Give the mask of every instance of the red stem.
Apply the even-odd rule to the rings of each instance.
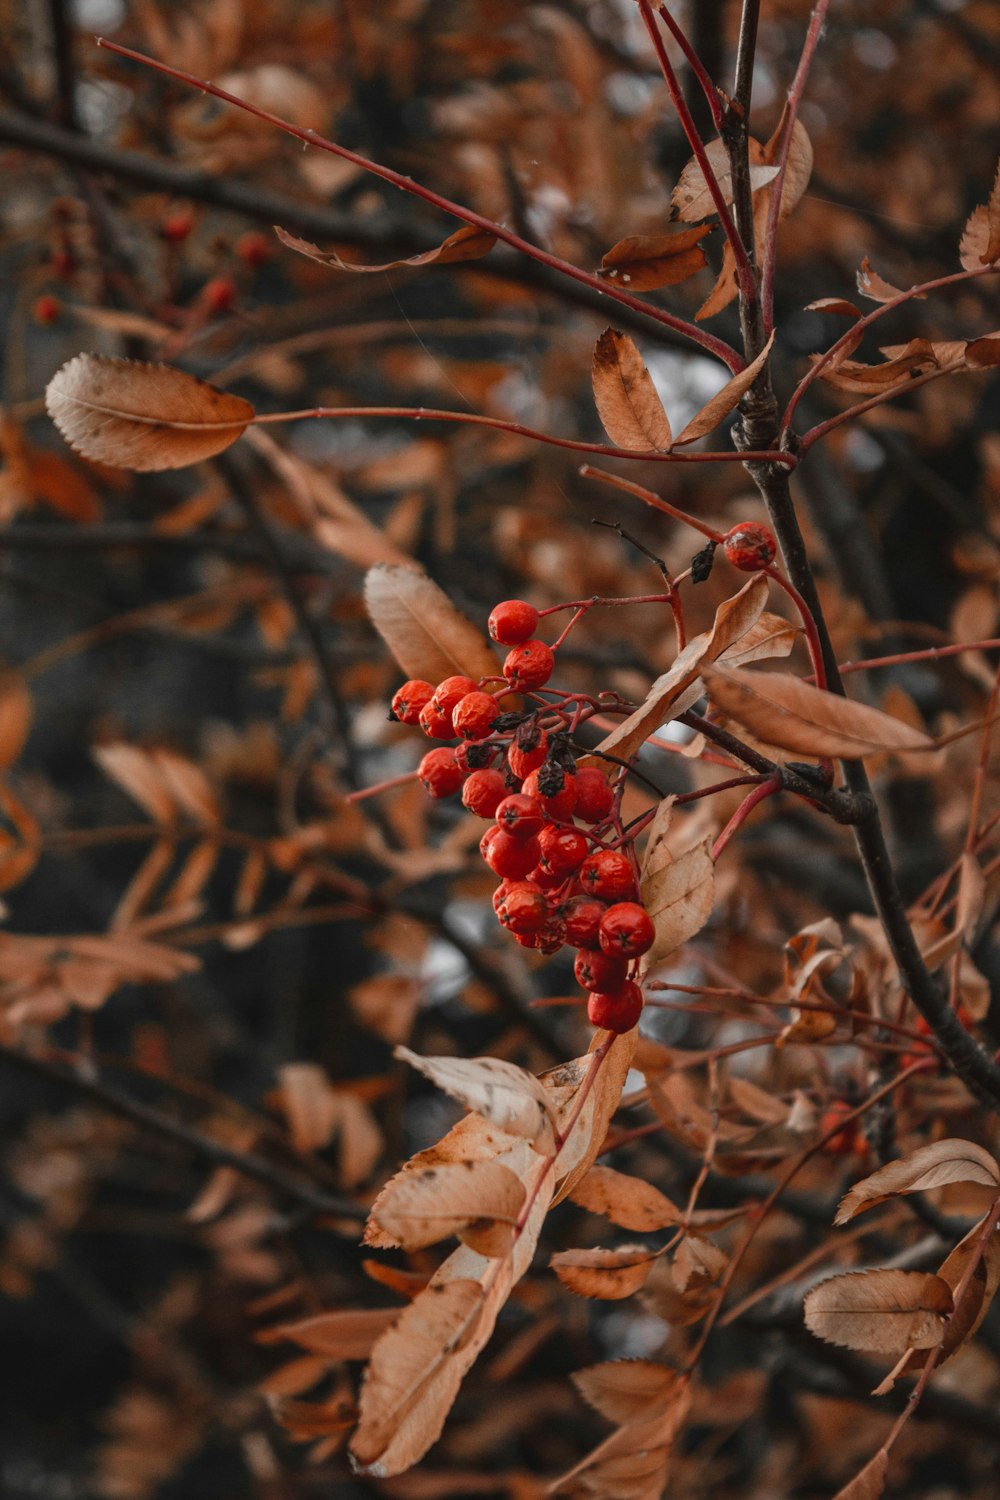
[[[712,862],[717,861],[726,846],[757,805],[782,789],[780,775],[775,774],[760,783],[747,795],[714,843],[711,853]]]
[[[718,91],[695,50],[682,30],[664,5],[660,5],[658,12],[668,30],[681,49],[694,77],[698,81],[710,109],[715,127],[720,134],[723,128],[724,118]]]
[[[660,32],[649,0],[638,0],[643,21],[654,47],[669,93],[680,123],[700,169],[712,199],[722,227],[733,253],[737,278],[741,294],[751,306],[757,299],[756,279],[744,245],[733,220],[717,177],[708,159],[705,147],[683,95]]]
[[[800,616],[806,635],[814,671],[813,675],[817,686],[825,690],[827,686],[826,671],[816,621],[804,598],[795,586],[776,571],[773,567],[769,566],[763,570],[768,578],[777,583],[793,601]]]
[[[98,45],[122,57],[155,70],[245,111],[303,142],[329,152],[448,214],[495,237],[515,250],[561,274],[577,281],[686,337],[723,362],[735,374],[745,368],[745,361],[731,346],[696,326],[625,292],[599,277],[553,255],[486,217],[452,201],[406,176],[360,155],[308,129],[303,129],[205,80],[139,52],[99,37]]]
[[[803,435],[799,445],[800,456],[806,452],[814,443],[836,428],[885,403],[941,377],[967,368],[963,360],[930,370],[919,376],[904,380],[858,404],[818,424]]]
[[[672,505],[653,492],[636,483],[590,465],[582,465],[578,472],[581,477],[594,479],[624,491],[637,497],[653,508],[694,529],[710,540],[721,545],[723,541],[723,533]],[[745,454],[736,454],[740,458],[744,458]]]

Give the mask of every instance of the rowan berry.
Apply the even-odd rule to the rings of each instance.
[[[766,567],[773,561],[777,551],[774,535],[767,526],[748,520],[735,526],[723,536],[723,546],[727,560],[736,568],[743,571],[754,572]]]
[[[32,309],[32,317],[35,323],[42,326],[50,326],[58,321],[62,310],[62,305],[59,299],[51,295],[42,295],[35,300]]]
[[[497,876],[513,880],[521,880],[528,876],[538,862],[539,849],[536,837],[519,842],[497,825],[493,825],[484,835],[479,847],[484,860]]]
[[[530,874],[530,879],[547,892],[555,892],[566,883],[567,878],[564,874],[556,872],[539,863]]]
[[[425,791],[432,797],[437,798],[447,797],[458,791],[465,779],[466,771],[456,760],[455,753],[451,748],[441,747],[427,752],[420,761],[417,772],[418,778]]]
[[[538,934],[548,920],[549,913],[545,895],[539,887],[526,879],[510,883],[497,909],[497,916],[502,926],[517,934]]]
[[[539,862],[542,869],[564,877],[577,870],[587,856],[589,845],[586,837],[576,829],[548,823],[541,830],[538,836],[541,852]]]
[[[614,796],[613,791],[604,774],[598,768],[584,766],[576,772],[574,780],[576,799],[574,815],[587,823],[596,824],[608,816],[612,808]]]
[[[857,1120],[847,1121],[844,1126],[822,1144],[821,1150],[826,1154],[841,1155],[864,1154],[867,1146]],[[823,1114],[820,1121],[820,1134],[824,1135],[852,1112],[852,1107],[845,1099],[836,1099]]]
[[[198,300],[200,305],[209,315],[218,316],[232,311],[237,301],[237,288],[231,277],[217,277],[211,279],[202,287]]]
[[[391,704],[392,713],[397,720],[408,725],[418,725],[421,711],[430,701],[433,695],[433,685],[423,680],[407,680],[394,694]]]
[[[622,959],[614,958],[598,950],[580,949],[574,963],[574,974],[581,987],[589,991],[603,991],[612,992],[618,989],[625,983],[627,974],[627,962]]]
[[[549,818],[561,821],[567,821],[572,817],[577,799],[575,776],[569,773],[563,773],[562,788],[553,795],[546,795],[542,793],[539,783],[539,778],[545,779],[545,773],[549,768],[547,764],[526,775],[522,788],[523,792],[538,799]]]
[[[498,711],[495,698],[488,693],[476,690],[462,697],[452,712],[452,721],[456,734],[467,740],[481,740],[490,733]]]
[[[547,731],[538,727],[534,722],[524,726],[508,748],[507,757],[509,767],[514,776],[522,780],[543,764],[549,749],[549,737]]]
[[[611,992],[594,992],[589,996],[587,1009],[589,1022],[596,1027],[619,1034],[632,1030],[639,1020],[643,1007],[643,997],[639,985],[628,981],[618,990]]]
[[[536,944],[537,950],[549,956],[559,951],[565,945],[565,926],[558,914],[550,911],[546,921],[537,935]]]
[[[479,817],[493,818],[500,803],[506,797],[506,788],[503,777],[500,772],[490,769],[477,769],[472,772],[464,784],[462,794],[462,801],[465,807]]]
[[[503,674],[512,688],[518,691],[530,691],[543,687],[552,674],[554,663],[553,653],[546,644],[538,640],[530,640],[516,646],[508,653],[503,665]]]
[[[531,639],[539,618],[537,609],[525,600],[512,599],[498,603],[491,612],[488,622],[488,628],[491,638],[499,644],[508,645],[516,645]]]
[[[494,911],[496,914],[508,891],[513,883],[510,879],[503,878],[493,894],[492,901]]]
[[[603,902],[584,896],[576,896],[568,902],[563,912],[567,941],[576,948],[593,950],[599,948],[599,924],[607,908]]]
[[[437,713],[451,717],[459,702],[467,695],[477,690],[478,684],[467,676],[454,675],[446,678],[439,682],[434,689],[432,701]]]
[[[273,241],[259,232],[249,231],[239,237],[234,246],[235,255],[250,269],[255,270],[267,263],[273,258],[275,251]]]
[[[453,737],[453,727],[450,714],[441,714],[437,709],[432,698],[423,705],[419,712],[417,722],[427,737],[434,739],[449,739]]]
[[[161,239],[170,244],[180,244],[189,236],[194,224],[194,213],[190,207],[177,209],[165,215],[160,223],[158,231]]]
[[[545,823],[544,813],[539,801],[522,793],[516,793],[504,798],[495,811],[498,825],[513,839],[520,842],[533,838],[540,832]]]
[[[631,865],[626,856],[616,851],[602,850],[587,857],[581,866],[578,877],[582,888],[588,894],[610,902],[620,901],[631,897],[634,892],[634,879]]]
[[[649,950],[655,940],[655,926],[646,909],[636,902],[620,902],[609,907],[600,922],[599,943],[602,950],[606,953],[626,958],[635,958]]]

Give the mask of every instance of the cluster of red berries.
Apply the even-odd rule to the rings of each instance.
[[[420,763],[417,776],[428,794],[439,799],[460,792],[466,808],[491,822],[479,845],[483,859],[500,881],[492,901],[499,921],[521,945],[552,955],[566,944],[578,950],[574,968],[577,980],[588,993],[588,1017],[593,1025],[618,1033],[636,1025],[643,1006],[642,990],[630,975],[633,963],[653,945],[655,926],[637,898],[636,872],[628,842],[615,836],[615,792],[601,769],[574,764],[567,725],[569,715],[556,703],[540,700],[530,707],[504,712],[498,700],[511,694],[535,695],[548,681],[554,666],[553,650],[533,636],[540,616],[533,606],[519,599],[499,603],[488,620],[491,639],[510,648],[499,678],[478,682],[457,674],[435,684],[415,679],[402,684],[391,702],[395,719],[421,728],[429,738],[461,742],[429,750]]]

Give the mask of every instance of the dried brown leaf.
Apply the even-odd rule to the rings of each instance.
[[[255,418],[252,404],[170,366],[82,353],[65,364],[50,381],[45,395],[47,411],[67,443],[90,460],[138,472],[184,467],[228,449]]]
[[[630,337],[609,327],[599,337],[593,355],[592,380],[595,403],[602,422],[612,442],[623,449],[669,452],[672,442],[670,423],[649,373],[636,346]]]
[[[466,1059],[449,1057],[420,1057],[403,1046],[396,1046],[393,1056],[411,1066],[464,1105],[509,1134],[526,1139],[542,1154],[550,1153],[555,1146],[554,1118],[550,1099],[540,1081],[533,1075],[505,1060],[493,1058]]]
[[[631,1296],[644,1284],[659,1253],[644,1246],[627,1245],[612,1249],[569,1250],[555,1253],[549,1263],[564,1286],[577,1295],[604,1300],[620,1300]]]
[[[774,331],[756,358],[741,372],[730,379],[722,388],[685,427],[674,443],[675,448],[695,441],[713,430],[736,405],[755,380],[766,362],[775,338]]]
[[[710,840],[706,839],[654,872],[642,882],[642,900],[656,928],[654,943],[644,958],[644,965],[648,969],[696,935],[710,918],[714,901],[714,866],[710,851]]]
[[[376,1340],[399,1318],[399,1308],[325,1312],[291,1322],[273,1326],[256,1334],[257,1342],[267,1345],[288,1340],[304,1349],[333,1361],[367,1359]]]
[[[845,1224],[859,1213],[898,1195],[929,1190],[955,1183],[980,1184],[1000,1190],[1000,1167],[990,1153],[973,1142],[960,1139],[946,1139],[931,1144],[887,1164],[854,1185],[841,1200],[834,1223]]]
[[[885,1449],[880,1449],[875,1455],[855,1477],[839,1490],[833,1500],[879,1500],[884,1491],[888,1460],[888,1455]]]
[[[758,672],[706,664],[701,671],[715,705],[758,739],[781,749],[811,756],[856,759],[883,751],[899,752],[934,749],[932,738],[878,710],[825,691],[790,674]]]
[[[380,1195],[373,1215],[386,1235],[405,1250],[416,1250],[458,1233],[479,1220],[501,1220],[512,1226],[524,1202],[524,1185],[512,1171],[495,1161],[482,1160],[446,1166],[429,1167],[398,1177],[391,1188]],[[483,1255],[489,1252],[473,1242]]]
[[[669,235],[649,236],[629,236],[619,241],[603,256],[599,275],[628,287],[630,291],[644,291],[677,284],[687,279],[705,266],[706,257],[698,242],[712,231],[709,226],[701,226]]]
[[[692,157],[687,163],[671,196],[671,204],[674,217],[685,222],[696,223],[716,212],[714,201],[697,158]],[[728,150],[722,138],[709,142],[706,147],[706,157],[727,205],[732,203],[733,186]],[[755,192],[774,180],[778,172],[777,166],[763,161],[763,149],[758,141],[751,139],[749,143],[751,192]]]
[[[653,1361],[641,1359],[623,1359],[603,1363],[573,1372],[571,1379],[585,1400],[610,1421],[622,1426],[647,1418],[667,1405],[676,1389],[678,1376],[674,1370]]]
[[[862,261],[856,277],[859,292],[871,300],[881,303],[890,302],[902,295],[902,291],[890,283],[872,268],[869,260],[866,256]],[[924,294],[918,294],[921,299]]]
[[[594,1166],[576,1185],[570,1196],[575,1203],[592,1213],[606,1217],[618,1226],[636,1232],[650,1232],[683,1222],[683,1214],[668,1198],[650,1183],[604,1166]]]
[[[496,236],[468,224],[446,238],[439,246],[411,256],[380,264],[364,264],[345,261],[334,251],[325,252],[313,243],[299,238],[275,225],[275,234],[286,247],[315,261],[342,271],[369,274],[409,267],[421,267],[433,264],[443,265],[477,259],[487,254],[496,243]]]
[[[498,673],[498,661],[483,635],[454,607],[443,591],[422,572],[407,567],[378,565],[367,572],[365,583],[365,602],[371,620],[403,671],[409,676],[436,682],[455,673],[477,679]]]
[[[894,1354],[908,1348],[932,1348],[941,1343],[947,1315],[952,1311],[952,1291],[946,1281],[930,1273],[895,1270],[867,1270],[829,1277],[808,1292],[805,1299],[805,1323],[812,1333],[828,1342],[851,1349]]]
[[[32,717],[32,700],[23,678],[16,672],[7,669],[0,671],[0,770],[6,770],[15,762],[20,754],[30,729]]]

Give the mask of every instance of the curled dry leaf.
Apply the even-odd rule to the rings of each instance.
[[[642,882],[642,900],[656,928],[654,943],[643,958],[647,970],[697,934],[709,919],[714,901],[714,866],[710,851],[710,840],[706,839],[656,871]]]
[[[89,460],[136,471],[153,471],[180,468],[220,453],[237,440],[256,415],[250,403],[171,366],[81,353],[63,366],[49,382],[45,397],[48,413],[67,442]]]
[[[753,383],[768,357],[776,335],[773,330],[767,343],[754,360],[742,371],[730,379],[722,388],[685,427],[675,441],[673,446],[678,447],[695,441],[713,430],[736,405]]]
[[[669,452],[672,442],[670,423],[649,373],[636,346],[630,337],[610,327],[598,339],[592,362],[592,380],[595,403],[603,424],[612,442],[619,447],[632,450]]]
[[[853,303],[845,299],[834,297],[824,297],[805,305],[804,310],[821,312],[845,316],[855,319],[862,317],[861,310]]]
[[[649,1182],[604,1166],[594,1166],[576,1185],[571,1194],[572,1201],[592,1213],[606,1217],[620,1227],[636,1232],[650,1232],[683,1222],[683,1214],[668,1198]]]
[[[1000,1167],[990,1153],[973,1142],[960,1139],[947,1139],[930,1144],[884,1166],[854,1185],[841,1201],[834,1222],[842,1225],[860,1213],[895,1196],[961,1183],[980,1184],[1000,1190]]]
[[[409,1251],[419,1249],[464,1230],[480,1221],[503,1221],[511,1229],[524,1202],[525,1192],[523,1184],[513,1172],[496,1161],[480,1160],[445,1166],[432,1166],[397,1177],[387,1191],[380,1195],[372,1215],[382,1229],[396,1244]],[[498,1241],[506,1251],[510,1236],[499,1235]],[[490,1254],[480,1246],[481,1253]]]
[[[934,749],[934,741],[922,732],[878,710],[825,691],[790,674],[758,672],[706,664],[701,671],[715,705],[758,739],[783,750],[811,756],[856,759],[883,751],[903,752]]]
[[[433,264],[441,265],[478,259],[487,254],[497,242],[495,236],[474,226],[465,226],[448,237],[438,246],[415,255],[381,264],[363,264],[345,261],[334,251],[324,252],[316,245],[275,226],[275,232],[280,241],[288,248],[322,264],[347,272],[369,274],[409,267],[421,267]]]
[[[447,1057],[420,1057],[403,1046],[396,1046],[393,1056],[411,1066],[464,1105],[509,1134],[526,1139],[543,1155],[553,1151],[555,1143],[553,1110],[548,1095],[539,1080],[533,1075],[505,1060],[493,1058],[466,1059]]]
[[[642,1359],[623,1359],[603,1363],[574,1372],[570,1378],[586,1401],[610,1421],[620,1425],[640,1420],[652,1414],[669,1399],[677,1384],[677,1373],[662,1364]]]
[[[436,682],[451,674],[467,675],[475,680],[498,673],[498,661],[483,635],[457,610],[440,587],[416,568],[379,565],[368,571],[365,580],[365,601],[369,616],[399,665],[408,676]]]
[[[0,770],[6,770],[16,761],[21,752],[30,729],[32,717],[32,699],[23,678],[16,672],[3,669],[0,673]]]
[[[988,204],[978,206],[967,221],[960,244],[960,259],[964,270],[980,270],[983,266],[995,263],[1000,257],[1000,165],[998,167]]]
[[[869,260],[866,256],[862,261],[856,277],[859,293],[878,303],[886,303],[894,300],[903,294],[901,290],[887,281],[872,268]],[[918,298],[923,299],[925,294],[915,294]]]
[[[825,1341],[854,1350],[895,1354],[902,1350],[932,1348],[941,1343],[947,1318],[953,1307],[951,1287],[941,1277],[929,1273],[895,1270],[865,1270],[831,1277],[810,1290],[805,1299],[805,1322],[810,1331]]]
[[[697,158],[692,157],[685,166],[671,196],[671,205],[675,217],[683,222],[696,223],[716,212],[715,203]],[[728,150],[722,138],[709,142],[706,147],[706,156],[727,207],[733,200],[733,189]],[[751,138],[749,142],[751,192],[755,192],[775,179],[779,167],[763,160],[764,149],[759,142]]]
[[[878,1500],[884,1491],[888,1460],[888,1455],[886,1449],[880,1449],[857,1475],[837,1492],[833,1500]]]
[[[387,1309],[351,1310],[328,1312],[271,1327],[256,1334],[257,1342],[267,1344],[289,1341],[308,1351],[334,1361],[367,1359],[376,1340],[398,1319],[399,1311],[396,1307]]]
[[[632,291],[645,291],[676,284],[687,279],[706,265],[706,257],[698,242],[711,232],[710,226],[700,226],[695,228],[659,236],[629,236],[619,241],[603,256],[599,275],[628,287]]]
[[[551,1257],[550,1264],[564,1286],[579,1296],[603,1300],[620,1300],[630,1297],[643,1286],[660,1253],[645,1246],[627,1245],[612,1249],[601,1248],[558,1252]]]

